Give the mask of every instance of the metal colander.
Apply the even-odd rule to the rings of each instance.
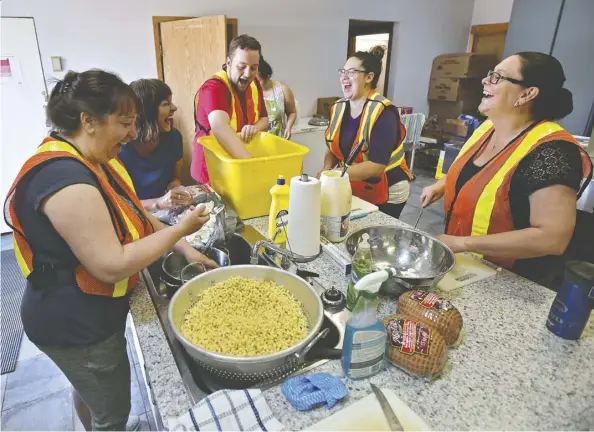
[[[183,346],[191,358],[210,375],[218,381],[225,382],[228,387],[246,388],[256,384],[285,377],[296,371],[304,362],[305,356],[318,340],[326,336],[328,329],[320,331],[324,317],[321,299],[310,285],[303,279],[286,271],[271,267],[250,265],[219,268],[200,275],[183,285],[174,296],[169,305],[169,321],[177,339]],[[255,357],[240,357],[224,355],[208,351],[187,340],[180,332],[182,320],[186,312],[195,302],[199,293],[205,289],[232,277],[242,277],[251,279],[268,280],[286,288],[301,304],[309,325],[309,331],[306,337],[297,344],[277,353]]]

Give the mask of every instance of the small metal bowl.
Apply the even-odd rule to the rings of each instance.
[[[398,273],[396,277],[390,279],[383,284],[381,290],[385,295],[396,296],[407,290],[418,288],[431,288],[447,273],[455,266],[455,257],[451,250],[443,243],[419,230],[393,225],[379,225],[366,227],[350,234],[345,241],[348,252],[353,256],[363,235],[368,233],[372,258],[377,269],[389,267],[394,267]]]
[[[181,278],[181,271],[189,264],[184,255],[172,251],[166,255],[161,264],[161,281],[166,285],[168,298],[172,296],[178,288],[182,286],[183,282]],[[226,267],[231,265],[228,251],[216,248],[212,248],[204,255],[216,262],[219,267]]]

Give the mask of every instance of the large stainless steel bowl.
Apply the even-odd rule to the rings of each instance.
[[[390,279],[382,285],[381,291],[387,295],[398,295],[407,290],[418,287],[429,288],[433,286],[448,272],[455,266],[455,257],[451,250],[443,243],[419,230],[393,225],[379,225],[366,227],[350,234],[345,241],[348,252],[353,256],[364,233],[368,234],[372,257],[377,268],[394,267],[398,273],[396,278]]]
[[[327,334],[320,331],[323,320],[323,306],[320,298],[309,284],[301,278],[283,270],[264,266],[244,265],[216,269],[200,275],[183,285],[173,297],[169,305],[169,319],[176,337],[191,357],[195,360],[208,372],[232,386],[238,387],[247,386],[271,379],[276,379],[293,372],[304,359],[305,355],[317,340]],[[183,336],[180,331],[183,318],[190,306],[195,303],[200,292],[218,283],[237,276],[259,280],[269,280],[287,289],[301,304],[309,325],[309,332],[301,342],[280,352],[268,355],[253,357],[243,357],[224,355],[209,351],[192,343]]]

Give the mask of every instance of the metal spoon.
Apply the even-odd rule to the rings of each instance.
[[[419,222],[423,214],[424,208],[425,207],[421,207],[421,210],[414,226],[414,229],[416,229]]]

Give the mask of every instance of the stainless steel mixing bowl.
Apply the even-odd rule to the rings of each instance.
[[[209,373],[235,387],[249,386],[264,381],[278,378],[292,373],[304,360],[305,355],[313,346],[318,339],[326,335],[327,330],[320,332],[323,320],[323,306],[320,298],[312,287],[303,279],[286,271],[271,267],[250,265],[240,265],[241,266],[224,267],[204,273],[184,284],[173,297],[169,305],[169,319],[176,337],[191,357],[195,360]],[[220,354],[205,350],[186,339],[180,331],[183,318],[189,308],[195,303],[200,292],[230,278],[238,276],[251,279],[272,281],[278,285],[285,287],[301,304],[309,325],[309,332],[302,341],[280,352],[268,355],[255,357],[240,357]]]
[[[429,288],[433,286],[448,272],[455,266],[455,257],[451,250],[443,243],[419,230],[393,225],[379,225],[366,227],[350,234],[345,241],[346,247],[352,257],[355,253],[358,245],[362,238],[363,234],[368,234],[372,257],[378,270],[389,266],[394,267],[398,273],[396,278],[390,279],[382,285],[381,292],[391,296],[398,295],[407,290],[415,288]]]

